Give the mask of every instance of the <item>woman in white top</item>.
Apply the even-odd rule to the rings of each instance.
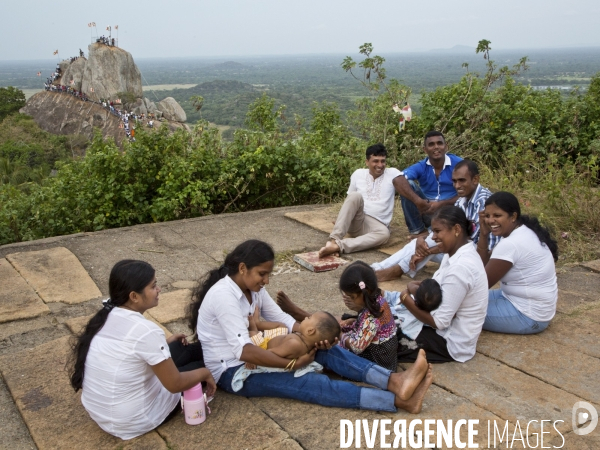
[[[500,289],[489,290],[489,304],[484,329],[495,332],[518,334],[531,334],[538,333],[546,329],[555,314],[558,295],[557,281],[554,262],[558,260],[558,246],[547,228],[541,225],[535,217],[521,215],[518,199],[512,194],[507,192],[497,192],[488,198],[485,204],[485,209],[480,215],[481,232],[478,246],[486,250],[488,233],[503,237],[491,252],[480,251],[486,270],[489,288],[500,281]]]
[[[199,343],[188,345],[184,334],[176,334],[167,339],[160,327],[142,316],[145,311],[158,305],[160,289],[157,283],[154,268],[144,261],[124,260],[114,265],[109,278],[109,289],[110,297],[103,307],[89,322],[77,339],[73,348],[72,359],[71,384],[76,391],[82,389],[82,404],[93,420],[105,431],[122,439],[131,439],[152,430],[176,413],[180,404],[180,392],[190,388],[201,382],[207,382],[207,395],[212,395],[216,388],[213,377],[202,363],[202,350]]]
[[[249,240],[237,246],[226,258],[222,266],[209,272],[193,294],[189,311],[191,329],[196,330],[203,349],[206,367],[211,371],[220,388],[230,393],[247,397],[269,397],[290,398],[327,406],[376,410],[395,412],[398,407],[413,413],[420,412],[424,395],[432,381],[432,373],[423,351],[412,368],[400,373],[393,373],[336,345],[330,347],[328,342],[321,343],[319,350],[307,348],[307,354],[295,360],[279,357],[274,353],[252,344],[248,331],[248,316],[258,308],[265,320],[285,323],[291,333],[297,331],[300,326],[292,317],[284,313],[264,289],[274,265],[274,252],[268,244],[257,240]],[[378,389],[356,385],[350,382],[330,379],[327,375],[312,372],[296,378],[292,371],[310,363],[313,359],[325,367],[346,378],[370,384]],[[288,368],[283,372],[254,373],[247,378],[239,391],[233,391],[232,384],[236,372],[244,367],[244,362],[271,368]]]
[[[441,363],[452,361],[465,362],[475,355],[477,341],[482,329],[486,314],[488,293],[487,280],[484,266],[474,246],[469,240],[470,223],[462,209],[455,206],[447,205],[438,209],[432,218],[431,227],[434,240],[445,255],[433,277],[442,287],[442,303],[436,310],[428,312],[416,307],[413,296],[420,284],[419,280],[410,282],[407,289],[401,293],[400,300],[415,317],[425,324],[416,339],[417,346],[426,350],[428,361]],[[415,359],[418,349],[399,348],[398,361],[411,361]]]

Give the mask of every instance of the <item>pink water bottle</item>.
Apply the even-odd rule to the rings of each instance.
[[[206,420],[206,406],[205,397],[203,394],[201,383],[200,383],[195,386],[185,391],[184,392],[182,398],[182,407],[184,412],[186,424],[195,425],[202,423]]]

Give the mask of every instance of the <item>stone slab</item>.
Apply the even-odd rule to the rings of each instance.
[[[314,210],[289,212],[284,215],[286,217],[309,226],[315,229],[326,233],[329,235],[333,229],[333,224],[337,217],[340,207],[338,204],[327,208],[319,208]],[[401,228],[397,226],[390,226],[390,237],[386,243],[384,244],[385,248],[393,247],[399,244],[405,245],[406,241],[406,236],[401,232],[406,232],[406,228]]]
[[[295,212],[289,212],[285,214],[285,217],[289,218],[329,234],[332,232],[335,221],[340,208],[330,207],[328,208],[320,208],[315,210]]]
[[[93,315],[84,316],[68,319],[70,320],[65,321],[65,324],[73,334],[79,334],[87,324]],[[158,322],[145,311],[144,317],[149,320],[158,325],[162,329],[165,334],[166,338],[171,337],[172,333],[160,323]]]
[[[50,311],[48,307],[25,280],[12,266],[5,258],[0,258],[0,280],[2,280],[2,288],[0,291],[0,323],[12,321],[21,319],[37,317],[41,315],[48,314]]]
[[[600,432],[597,427],[596,430],[587,435],[578,435],[573,432],[563,435],[563,437],[559,436],[554,437],[548,444],[543,444],[554,448],[558,448],[566,450],[596,450],[600,449]]]
[[[592,260],[594,261],[590,261],[582,263],[580,265],[594,272],[599,273],[600,273],[600,260]]]
[[[161,293],[159,297],[159,305],[147,311],[148,314],[157,321],[163,324],[186,318],[185,317],[185,309],[189,304],[191,300],[191,293],[193,292],[188,289],[181,289],[165,293]]]
[[[477,420],[480,422],[473,428],[478,432],[473,441],[481,448],[487,448],[488,437],[487,428],[488,422],[493,423],[506,423],[501,418],[486,410],[479,407],[467,400],[451,393],[433,384],[428,391],[424,400],[422,412],[418,415],[412,415],[400,410],[395,414],[382,412],[381,414],[390,417],[392,421],[405,419],[408,426],[411,420],[418,419],[423,421],[428,420],[442,420],[445,427],[448,425],[448,420],[452,420],[452,424],[456,424],[457,421],[462,419],[469,420]],[[461,427],[460,432],[460,442],[468,442],[467,427]],[[457,448],[453,442],[453,447],[448,447],[443,439],[442,444],[438,449]],[[437,443],[437,433],[434,434],[430,441]],[[438,366],[434,366],[434,384],[435,382],[435,376]],[[435,430],[436,426],[431,428]]]
[[[266,450],[302,450],[302,447],[295,441],[291,439],[285,439],[285,440],[277,443],[265,449]]]
[[[312,252],[301,253],[293,256],[293,261],[310,271],[318,273],[333,270],[348,263],[348,261],[336,256],[332,255],[320,258],[317,250]]]
[[[496,360],[501,361],[509,366],[522,371],[530,375],[578,396],[582,399],[592,403],[600,403],[600,360],[577,351],[573,348],[552,341],[544,337],[544,333],[537,335],[514,335],[483,332],[478,340],[477,351]]]
[[[571,317],[555,317],[547,329],[540,335],[545,338],[569,347],[576,351],[592,356],[596,358],[600,358],[600,320],[594,320],[593,311],[585,311],[581,316]]]
[[[308,250],[314,250],[323,246],[324,240],[322,232],[286,218],[284,213],[318,209],[313,206],[278,208],[237,213],[217,215],[183,221],[176,227],[172,227],[182,238],[188,246],[193,245],[195,254],[201,251],[219,263],[211,266],[213,268],[219,265],[224,259],[225,255],[231,251],[242,242],[248,239],[262,239],[271,244],[277,253],[288,251],[296,253]],[[190,277],[183,272],[173,280],[188,279],[197,279],[203,272]],[[228,233],[227,230],[236,230]]]
[[[445,425],[450,418],[454,423],[460,419],[468,419],[479,420],[478,435],[473,441],[480,444],[480,448],[487,448],[487,425],[487,421],[496,421],[504,423],[499,417],[477,406],[465,399],[459,397],[436,386],[432,385],[427,394],[423,406],[422,412],[418,415],[413,415],[401,410],[395,413],[353,410],[337,408],[327,408],[298,401],[267,398],[259,398],[251,399],[253,403],[279,424],[286,431],[306,450],[329,448],[339,448],[340,438],[340,420],[349,420],[354,424],[359,420],[367,420],[371,427],[375,420],[390,419],[393,423],[397,420],[406,420],[407,427],[411,420],[419,419],[444,420]],[[466,430],[464,436],[461,429],[461,436],[466,439]],[[366,448],[363,437],[362,448]],[[388,443],[394,441],[392,436]],[[304,417],[309,420],[299,420]],[[443,449],[448,448],[442,444]],[[355,448],[354,443],[350,448]]]
[[[58,324],[58,320],[50,314],[40,316],[25,320],[20,320],[2,323],[0,326],[0,341],[11,337],[12,336],[36,330],[45,328],[52,325]]]
[[[380,247],[379,251],[386,254],[386,255],[390,255],[390,256],[402,249],[407,243],[408,242],[400,242],[394,245],[388,246],[381,248]]]
[[[36,448],[27,428],[9,392],[7,387],[0,376],[0,448],[4,449],[19,450],[31,450]]]
[[[69,334],[69,330],[62,324],[52,325],[42,328],[38,328],[30,330],[10,336],[9,338],[0,343],[0,355],[5,355],[20,352],[24,350],[31,349],[46,342],[53,341]]]
[[[194,289],[197,283],[197,281],[189,280],[181,280],[171,283],[171,287],[178,289],[190,289],[190,290]]]
[[[41,345],[33,349],[6,356],[0,358],[0,370],[8,387],[37,447],[41,450],[50,449],[76,448],[80,450],[113,449],[135,449],[166,450],[168,445],[154,432],[148,433],[134,440],[125,442],[104,432],[91,420],[81,404],[79,394],[75,394],[69,383],[68,374],[65,369],[69,349],[68,336]]]
[[[436,365],[434,369],[434,383],[442,388],[468,400],[474,404],[496,415],[505,421],[514,422],[518,420],[522,423],[534,420],[560,420],[565,421],[557,424],[557,429],[562,432],[571,429],[571,416],[572,406],[580,399],[576,396],[484,355],[477,353],[473,359],[465,363],[449,363]],[[539,432],[539,426],[531,426],[530,431]]]
[[[265,414],[250,401],[246,398],[218,391],[214,399],[210,404],[211,412],[204,423],[196,426],[190,426],[186,424],[183,415],[179,415],[157,429],[158,433],[168,442],[170,447],[178,450],[215,449],[256,449],[275,448],[291,437],[274,420]]]
[[[295,400],[286,400],[275,398],[252,398],[251,400],[256,407],[265,413],[284,429],[301,447],[307,450],[335,449],[340,447],[340,420],[344,419],[353,421],[358,420],[368,420],[371,424],[374,419],[381,419],[385,417],[373,411],[345,409],[324,407]]]
[[[557,275],[558,287],[566,290],[587,293],[594,292],[600,290],[600,275],[583,267],[577,266],[572,267],[562,267],[557,270]]]
[[[64,247],[54,247],[45,250],[15,253],[10,254],[6,257],[10,262],[35,290],[44,302],[61,302],[69,304],[79,303],[102,296],[101,292],[74,254]]]
[[[564,290],[565,289],[559,289],[558,294],[557,311],[564,314],[570,314],[581,308],[585,308],[599,303],[600,299],[598,296],[592,293],[581,292]]]

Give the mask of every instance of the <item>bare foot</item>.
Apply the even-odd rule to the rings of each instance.
[[[339,256],[340,248],[334,241],[327,241],[327,242],[324,247],[320,249],[318,254],[319,258],[322,258],[331,255],[336,254],[334,255]]]
[[[277,293],[276,301],[280,308],[285,312],[292,316],[296,321],[301,321],[309,315],[308,313],[297,306],[291,300],[282,290]]]
[[[389,268],[376,271],[375,272],[377,279],[377,281],[381,282],[393,280],[401,277],[404,273],[399,265],[395,265]]]
[[[403,372],[396,373],[391,375],[388,384],[388,390],[395,393],[397,398],[404,400],[409,400],[425,376],[429,366],[427,362],[425,350],[420,349],[414,364],[410,368]]]
[[[407,241],[410,241],[419,237],[426,237],[429,235],[429,231],[427,229],[417,234],[412,234],[412,233],[407,236]]]
[[[412,414],[419,414],[422,408],[422,403],[425,395],[433,380],[432,365],[428,364],[428,369],[425,376],[417,388],[414,392],[413,396],[408,400],[402,400],[397,397],[396,396],[395,405],[398,408],[403,409]]]

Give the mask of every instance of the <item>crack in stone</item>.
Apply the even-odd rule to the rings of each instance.
[[[560,386],[556,385],[551,382],[547,381],[540,377],[533,374],[528,373],[521,369],[517,367],[511,365],[503,361],[481,351],[477,350],[477,352],[491,359],[500,363],[517,371],[533,378],[543,383],[556,388],[562,391],[573,395],[578,398],[581,398],[580,394],[577,394],[566,389]],[[588,399],[584,400],[592,401]]]

